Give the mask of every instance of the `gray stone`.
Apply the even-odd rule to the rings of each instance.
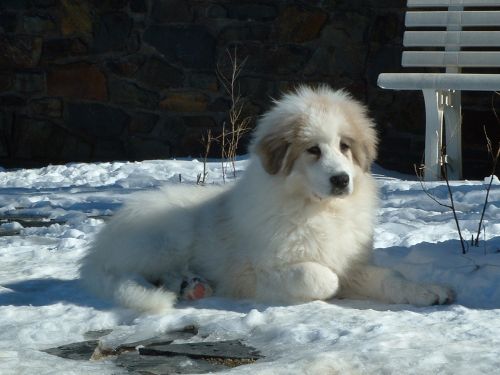
[[[9,94],[4,94],[0,96],[0,107],[22,107],[26,105],[26,100],[24,97],[17,94],[13,94],[7,93]]]
[[[122,141],[116,138],[112,138],[104,139],[96,139],[93,145],[93,149],[92,160],[97,161],[106,161],[127,160],[127,156],[125,148]]]
[[[26,33],[35,34],[45,34],[51,32],[55,32],[56,28],[54,21],[47,17],[31,16],[25,16],[23,20],[23,28]]]
[[[39,37],[33,37],[25,35],[10,35],[0,34],[0,68],[6,68],[10,69],[15,68],[32,68],[38,65],[41,53],[42,45],[42,39]]]
[[[54,348],[50,348],[42,351],[49,354],[68,359],[77,360],[90,360],[91,356],[98,344],[98,340],[88,340],[90,341],[79,342],[61,346]]]
[[[134,54],[121,59],[114,59],[106,63],[106,67],[110,70],[111,73],[121,76],[128,77],[132,77],[139,69],[142,64],[146,61],[146,57],[139,54]]]
[[[56,6],[57,0],[32,0],[32,2],[36,7],[45,8]]]
[[[310,53],[309,49],[303,46],[290,44],[288,45],[266,45],[259,42],[249,42],[238,46],[238,54],[240,61],[246,58],[246,62],[244,66],[244,72],[251,72],[257,74],[288,75],[300,72],[305,63],[309,60]],[[229,68],[226,65],[225,69]]]
[[[59,156],[61,161],[65,161],[70,160],[74,162],[85,162],[91,160],[93,155],[94,149],[94,144],[87,140],[77,137],[67,137],[61,150]]]
[[[215,40],[205,27],[200,25],[180,26],[165,25],[167,26],[152,25],[146,29],[143,36],[145,42],[156,48],[170,62],[181,65],[187,68],[212,70],[214,66],[215,54]]]
[[[254,3],[238,4],[238,2],[230,2],[226,4],[227,16],[230,18],[235,18],[241,20],[260,20],[265,21],[275,19],[278,13],[276,7],[272,5],[256,4]]]
[[[14,76],[12,73],[8,72],[3,72],[1,73],[0,74],[0,91],[7,91],[11,88],[13,84]]]
[[[229,42],[248,40],[261,40],[263,41],[268,39],[270,35],[271,31],[271,25],[265,23],[247,22],[242,25],[231,25],[224,28],[218,36],[219,39],[223,41],[231,41]]]
[[[83,55],[88,52],[88,47],[85,41],[80,38],[59,38],[55,39],[44,40],[41,58],[42,61],[50,61],[60,59],[65,59],[69,57],[74,57]]]
[[[112,102],[129,106],[136,108],[143,108],[154,109],[158,107],[159,99],[159,95],[155,92],[144,89],[140,87],[135,83],[123,80],[118,80],[114,79],[109,81],[109,89],[110,97]]]
[[[65,121],[68,128],[85,136],[93,138],[111,138],[120,136],[127,125],[130,117],[122,111],[102,104],[92,103],[86,103],[68,102],[65,107]]]
[[[335,56],[335,47],[320,47],[314,51],[313,55],[309,61],[306,65],[304,69],[304,73],[308,76],[323,76],[334,77],[341,73],[338,69],[337,65],[334,60]]]
[[[127,47],[127,41],[132,29],[132,19],[127,14],[120,12],[114,13],[106,13],[101,16],[95,32],[93,47],[92,49],[98,53],[110,51],[123,50]]]
[[[53,162],[59,160],[61,150],[69,136],[66,130],[61,126],[46,120],[39,120],[23,116],[16,119],[13,136],[16,141],[13,150],[14,157],[24,159],[38,159],[47,162]]]
[[[370,42],[374,42],[382,44],[394,43],[400,41],[403,35],[403,17],[401,13],[396,12],[386,13],[377,15],[372,25],[369,36]]]
[[[105,11],[120,10],[124,8],[130,0],[88,0],[91,4],[93,6],[101,11]]]
[[[27,8],[30,0],[3,0],[1,1],[0,2],[0,9],[13,9],[18,10]]]
[[[169,344],[165,345],[161,344],[153,343],[145,347],[138,348],[141,355],[170,356],[183,355],[193,358],[211,358],[249,360],[255,361],[263,357],[255,349],[242,344],[239,340],[227,340],[229,341],[203,342],[179,344]]]
[[[198,73],[194,72],[188,76],[187,79],[188,80],[187,85],[191,87],[204,90],[213,91],[213,92],[218,91],[219,83],[215,74],[203,73]]]
[[[183,85],[184,75],[182,71],[172,66],[162,59],[152,56],[140,67],[135,76],[137,80],[149,86],[161,89],[181,87]]]
[[[109,357],[119,366],[134,374],[168,374],[175,373],[184,374],[205,373],[222,371],[232,367],[252,363],[263,357],[255,349],[244,345],[238,340],[181,344],[172,344],[172,340],[188,339],[197,333],[197,329],[193,327],[187,327],[181,331],[169,332],[159,336],[137,342],[123,344],[114,350],[96,349],[98,345],[97,339],[109,333],[109,330],[87,332],[84,336],[90,340],[60,346],[42,351],[63,358],[77,360],[102,359]]]
[[[134,160],[162,159],[166,159],[172,156],[170,146],[166,143],[159,140],[137,136],[131,136],[126,139],[124,147],[128,156]]]
[[[5,12],[0,14],[0,30],[2,30],[5,32],[15,32],[18,24],[18,16],[16,13],[12,12]]]
[[[167,374],[203,374],[221,371],[228,370],[228,366],[208,362],[201,359],[193,359],[186,356],[165,357],[153,356],[145,356],[135,352],[130,352],[119,355],[114,362],[119,366],[123,367],[134,374],[162,375]]]
[[[44,73],[26,72],[17,73],[15,77],[14,89],[19,92],[24,93],[32,93],[41,92],[45,91],[45,84],[46,82]]]
[[[138,112],[133,115],[129,124],[128,128],[130,133],[149,134],[152,130],[159,119],[158,115],[152,113],[142,112]]]
[[[188,1],[182,0],[154,0],[152,11],[152,17],[155,21],[160,23],[179,22],[189,22],[193,20],[193,15],[189,5]]]
[[[135,13],[144,13],[147,11],[147,7],[146,0],[131,0],[130,3],[130,10]]]
[[[214,4],[215,5],[210,5],[206,13],[208,17],[213,18],[223,18],[227,17],[227,11],[222,5]]]
[[[6,157],[12,154],[12,147],[11,140],[12,138],[14,117],[12,113],[8,112],[0,112],[0,134],[2,134],[2,137],[0,137],[0,157]]]
[[[62,116],[62,111],[63,105],[62,100],[54,98],[42,98],[38,99],[34,99],[30,101],[30,107],[32,112],[39,115],[47,116],[51,117],[58,118]]]
[[[209,111],[220,112],[227,112],[231,107],[231,102],[228,98],[224,97],[221,97],[216,99],[211,103],[209,104],[208,109]]]

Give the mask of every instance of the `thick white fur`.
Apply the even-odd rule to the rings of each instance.
[[[236,298],[248,298],[269,303],[294,303],[338,297],[373,298],[386,302],[425,305],[446,303],[452,301],[452,292],[443,286],[413,284],[394,272],[369,264],[377,199],[376,185],[368,169],[376,154],[376,134],[364,108],[346,93],[323,86],[315,89],[303,87],[275,102],[273,108],[260,119],[250,148],[251,161],[243,177],[228,187],[169,186],[157,192],[142,193],[131,199],[100,233],[81,265],[81,276],[87,286],[100,295],[141,311],[158,312],[167,310],[173,306],[183,277],[195,274],[207,279],[217,295]],[[330,178],[340,173],[349,175],[349,182],[343,191],[333,191]],[[322,151],[319,156],[309,151],[314,145]]]

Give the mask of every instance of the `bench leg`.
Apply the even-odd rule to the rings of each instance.
[[[425,161],[424,178],[426,181],[439,180],[441,177],[441,159],[442,139],[443,117],[443,107],[440,102],[441,97],[440,92],[432,89],[427,90],[423,90],[426,114],[425,145]]]
[[[447,99],[444,106],[444,115],[446,139],[446,150],[448,158],[448,176],[450,180],[457,180],[462,178],[462,163],[461,140],[462,140],[461,133],[461,124],[462,120],[461,115],[461,91],[450,91],[445,93],[446,99]]]

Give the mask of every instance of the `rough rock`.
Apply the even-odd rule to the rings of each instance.
[[[138,112],[133,115],[129,124],[128,128],[130,133],[134,133],[149,134],[152,130],[158,121],[159,116],[153,113],[142,112]]]
[[[59,96],[92,100],[106,100],[108,96],[106,82],[106,78],[102,71],[95,65],[83,63],[71,64],[58,66],[49,71],[47,78],[47,91],[50,96]]]
[[[31,110],[34,114],[43,115],[51,117],[58,118],[62,116],[63,103],[60,99],[52,98],[41,98],[39,99],[34,99],[30,102],[30,106]]]
[[[102,14],[99,20],[95,31],[93,47],[92,50],[98,53],[125,49],[127,45],[127,41],[132,29],[132,20],[126,13],[120,12],[116,12],[112,13],[106,13]]]
[[[267,4],[250,3],[244,4],[240,4],[237,2],[228,2],[225,7],[228,17],[246,21],[251,20],[257,20],[264,21],[271,20],[275,19],[278,13],[276,7],[270,2]]]
[[[153,343],[144,347],[139,348],[139,353],[142,355],[167,356],[185,355],[191,358],[202,358],[220,359],[222,361],[227,359],[255,361],[261,357],[258,352],[244,345],[238,340],[228,340],[230,341],[208,342],[204,342],[177,344],[161,344]]]
[[[23,72],[21,73],[17,73],[15,77],[14,90],[23,93],[41,93],[45,91],[45,74],[38,72]]]
[[[68,128],[81,134],[86,137],[107,138],[111,138],[120,136],[127,125],[130,117],[122,111],[118,109],[95,103],[88,103],[68,102],[65,107],[65,122]]]
[[[3,12],[5,13],[0,13],[0,30],[3,30],[3,32],[15,32],[16,29],[18,24],[18,18],[19,18],[17,14],[13,12]]]
[[[147,28],[143,36],[145,42],[156,48],[169,62],[182,65],[188,68],[212,70],[214,66],[215,48],[215,40],[205,27],[198,25],[193,25],[189,26],[184,25],[178,26],[168,25],[164,26],[154,25]]]
[[[0,34],[0,68],[10,68],[14,67],[19,68],[34,68],[38,63],[40,58],[42,45],[42,39],[39,37],[34,37],[23,35],[8,36]]]
[[[137,80],[149,86],[161,89],[178,87],[182,86],[184,79],[184,74],[181,70],[174,67],[162,59],[154,56],[148,59],[138,70],[135,76]]]
[[[80,38],[77,37],[73,38],[60,38],[45,40],[43,44],[41,59],[44,62],[81,56],[86,54],[88,51],[88,47],[85,41]]]
[[[47,17],[33,16],[25,16],[23,20],[23,28],[25,32],[29,34],[33,34],[44,35],[52,33],[56,30],[56,25],[54,21]]]
[[[129,81],[113,79],[109,83],[109,88],[111,101],[115,103],[129,106],[137,108],[143,108],[154,109],[158,107],[159,100],[159,96],[156,92],[147,90],[138,86],[137,84]]]
[[[263,357],[255,349],[243,344],[239,340],[207,342],[201,342],[182,344],[173,344],[173,340],[183,340],[191,338],[196,334],[196,330],[187,329],[176,332],[171,332],[149,339],[138,342],[124,344],[113,350],[102,349],[98,339],[107,332],[99,331],[84,335],[90,340],[60,346],[43,350],[46,353],[73,360],[90,360],[111,359],[119,366],[134,374],[152,374],[157,375],[175,373],[182,374],[209,373],[227,370],[231,367],[250,364]]]
[[[312,40],[318,38],[321,29],[325,23],[328,17],[327,14],[319,10],[308,10],[302,9],[296,6],[289,6],[280,15],[277,21],[277,39],[284,42],[289,42],[300,43]]]
[[[62,16],[61,19],[61,31],[64,36],[75,34],[89,35],[92,31],[92,20],[89,8],[86,2],[78,2],[70,0],[61,0],[60,3]]]
[[[197,92],[170,92],[160,103],[160,108],[168,111],[179,112],[201,112],[207,110],[208,101],[207,97],[201,93]]]
[[[189,22],[193,20],[193,15],[189,5],[189,2],[184,0],[154,0],[152,11],[152,16],[155,21],[160,23],[179,22]]]

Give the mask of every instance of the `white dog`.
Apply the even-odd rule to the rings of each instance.
[[[393,271],[370,264],[374,221],[377,205],[376,183],[370,173],[370,165],[376,155],[376,133],[364,107],[346,93],[323,86],[316,89],[303,87],[275,102],[273,108],[259,120],[250,149],[251,159],[243,177],[229,187],[169,186],[158,192],[140,194],[130,201],[99,234],[93,247],[83,261],[81,267],[82,279],[90,289],[123,305],[143,311],[158,312],[171,308],[180,293],[180,286],[195,280],[195,292],[187,298],[198,298],[211,292],[210,285],[215,295],[236,298],[248,298],[263,302],[292,304],[315,300],[326,300],[335,297],[370,298],[390,303],[409,303],[421,306],[448,303],[453,299],[453,292],[445,286],[414,284]]]

